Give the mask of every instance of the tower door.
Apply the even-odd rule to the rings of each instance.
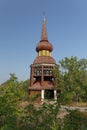
[[[44,95],[45,99],[54,99],[54,90],[45,90],[45,91]]]

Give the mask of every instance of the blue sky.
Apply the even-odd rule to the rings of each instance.
[[[87,0],[0,0],[0,83],[2,83],[8,79],[9,79],[9,73],[15,73],[19,80],[25,80],[29,78],[30,72],[30,66],[37,55],[35,48],[38,42],[40,41],[41,33],[42,26],[43,12],[45,12],[46,18],[47,32],[49,41],[53,44],[54,48],[52,55],[55,59],[58,64],[58,61],[65,57],[77,56],[79,59],[83,58],[87,58]]]

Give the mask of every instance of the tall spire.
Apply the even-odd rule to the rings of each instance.
[[[43,19],[42,28],[41,41],[43,40],[47,40],[48,41],[47,33],[46,28],[46,21],[45,16]]]
[[[53,47],[51,43],[49,43],[46,30],[46,21],[45,17],[44,17],[42,25],[42,30],[41,39],[37,46],[36,47],[36,51],[38,52],[43,50],[47,50],[51,52],[53,49]]]

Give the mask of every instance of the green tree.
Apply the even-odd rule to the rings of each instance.
[[[87,61],[86,59],[82,60],[83,59],[79,60],[78,61],[77,57],[73,57],[69,58],[66,57],[60,61],[59,62],[59,66],[58,64],[62,77],[61,75],[62,79],[61,82],[62,80],[60,87],[61,85],[61,98],[63,102],[72,102],[73,100],[78,102],[79,101],[83,100],[83,96],[85,100],[86,98],[87,100],[87,95],[86,97],[87,91],[87,86],[86,88],[87,84]],[[58,83],[59,76],[57,75],[60,75],[59,72],[55,71],[58,74],[56,74],[58,78],[57,79],[57,85]]]
[[[64,117],[64,123],[63,130],[87,130],[87,112],[81,112],[77,110],[72,111],[74,110],[70,111],[70,113]]]
[[[19,105],[22,99],[23,99],[22,95],[23,97],[23,91],[21,91],[20,84],[18,81],[17,76],[16,78],[15,74],[10,74],[10,78],[7,82],[6,81],[4,85],[0,87],[1,92],[0,97],[0,129],[3,130],[7,130],[9,129],[14,130],[18,128],[18,122],[20,114],[22,110]]]
[[[53,74],[55,79],[55,83],[56,89],[62,89],[61,85],[62,87],[62,76],[60,68],[60,65],[58,64],[54,67],[53,72]]]
[[[27,130],[49,130],[47,129],[54,130],[62,130],[60,129],[61,127],[61,120],[57,117],[59,110],[60,106],[59,105],[55,103],[56,104],[43,104],[40,106],[39,106],[38,110],[33,104],[29,104],[29,105],[25,107],[24,112],[22,119],[22,123],[21,121],[22,125],[21,125],[22,127],[20,128],[25,128]]]

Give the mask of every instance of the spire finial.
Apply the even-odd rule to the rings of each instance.
[[[46,17],[45,19],[46,14],[44,10],[43,15],[43,20],[46,21]]]
[[[42,29],[41,40],[48,40],[46,28],[46,23],[45,12],[43,14],[44,16],[42,25]]]

